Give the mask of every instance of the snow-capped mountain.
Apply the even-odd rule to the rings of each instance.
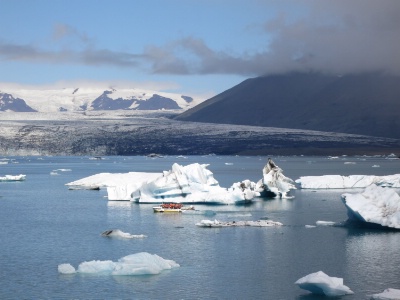
[[[11,94],[3,93],[0,92],[0,111],[8,111],[29,112],[34,112],[36,111],[29,106],[28,106],[23,99],[18,98],[14,98]]]
[[[0,90],[0,111],[29,112],[37,111],[42,112],[78,111],[103,110],[160,110],[164,109],[169,110],[186,110],[202,102],[191,97],[177,94],[151,91],[139,89],[89,88],[64,88],[62,89],[47,89],[43,90],[27,89]]]

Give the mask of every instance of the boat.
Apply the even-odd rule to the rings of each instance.
[[[180,213],[187,210],[194,210],[194,206],[191,205],[186,207],[179,203],[164,203],[159,206],[157,206],[153,207],[153,211],[156,213]]]

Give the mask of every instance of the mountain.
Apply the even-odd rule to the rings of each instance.
[[[15,89],[4,91],[0,91],[0,111],[29,112],[53,112],[103,110],[179,110],[185,110],[198,104],[200,100],[195,100],[191,97],[177,94],[158,92],[140,89],[88,88],[65,88],[61,89]]]
[[[30,112],[35,112],[35,110],[33,109],[25,103],[25,101],[19,98],[15,98],[10,94],[4,93],[0,93],[0,111],[9,111]]]
[[[378,73],[355,74],[338,76],[315,73],[291,73],[287,74],[266,76],[249,79],[218,95],[184,112],[176,117],[176,120],[203,122],[300,129],[347,133],[394,138],[400,138],[400,77]]]

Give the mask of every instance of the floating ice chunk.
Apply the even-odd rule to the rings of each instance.
[[[318,226],[333,226],[337,223],[330,221],[317,221],[316,224]]]
[[[377,224],[387,227],[396,228],[400,229],[400,196],[392,189],[380,187],[375,185],[371,185],[365,189],[363,193],[352,194],[348,193],[342,194],[342,199],[348,211],[349,219],[370,223]]]
[[[282,223],[269,220],[246,221],[239,221],[221,222],[217,220],[211,221],[213,220],[202,220],[201,222],[197,223],[196,222],[196,226],[203,227],[233,227],[241,226],[262,227],[267,227],[280,226],[284,225]]]
[[[0,181],[22,181],[26,179],[26,175],[22,174],[18,175],[6,175],[2,177],[0,175]]]
[[[375,168],[379,168],[381,166],[379,165],[374,165],[371,167]]]
[[[118,229],[112,229],[114,230],[110,230],[104,231],[101,235],[101,236],[110,237],[115,237],[131,239],[136,238],[146,238],[147,236],[142,234],[138,235],[133,235],[129,233],[126,233]]]
[[[387,288],[389,289],[385,289],[382,293],[372,295],[371,300],[400,300],[400,291],[399,289]]]
[[[294,283],[301,288],[307,290],[315,294],[323,294],[327,296],[340,296],[349,294],[353,294],[349,287],[343,285],[343,279],[341,278],[331,277],[321,271],[313,273],[301,278]]]
[[[372,184],[396,188],[400,188],[400,174],[393,174],[395,175],[381,176],[357,175],[344,176],[338,175],[309,176],[301,177],[294,182],[300,184],[301,188],[306,189],[336,189],[359,188],[364,188]]]
[[[62,274],[75,274],[76,272],[75,268],[72,265],[68,264],[64,263],[66,264],[60,264],[58,267],[58,272]]]
[[[142,252],[140,253],[132,254],[124,257],[115,262],[108,260],[105,261],[95,260],[87,262],[82,262],[78,267],[77,271],[75,271],[74,267],[69,264],[62,264],[58,266],[58,273],[67,274],[79,273],[87,274],[110,275],[147,275],[158,274],[165,270],[179,267],[181,266],[172,260],[167,260],[155,254],[150,254],[146,252]]]
[[[305,225],[305,228],[316,228],[316,226],[314,225]]]

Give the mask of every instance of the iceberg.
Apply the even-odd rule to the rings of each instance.
[[[399,289],[387,288],[389,289],[385,289],[382,293],[372,295],[371,300],[400,300],[400,291]]]
[[[400,196],[393,189],[382,187],[373,184],[369,186],[361,193],[352,194],[348,193],[342,194],[342,199],[348,211],[349,219],[368,223],[377,224],[386,227],[400,229]]]
[[[0,176],[0,181],[24,181],[26,179],[26,175],[22,174],[18,175],[10,175]]]
[[[337,189],[360,188],[364,188],[373,184],[386,187],[400,188],[400,174],[395,174],[393,175],[382,176],[360,175],[353,175],[347,176],[335,175],[307,176],[301,177],[294,182],[298,183],[302,189]]]
[[[158,274],[165,270],[179,267],[181,266],[172,260],[167,260],[155,254],[150,254],[146,252],[142,252],[140,253],[132,254],[121,258],[116,262],[109,260],[103,261],[95,260],[87,262],[82,262],[76,270],[72,265],[66,263],[58,265],[58,272],[62,274],[73,274],[77,273],[86,274],[109,275],[153,275]]]
[[[211,171],[207,169],[208,164],[203,164],[195,163],[184,166],[174,163],[171,170],[160,173],[154,173],[134,172],[114,174],[110,173],[102,173],[94,175],[66,184],[71,189],[76,189],[80,188],[89,189],[93,189],[103,187],[107,188],[108,200],[128,200],[139,203],[159,203],[163,202],[184,203],[192,204],[196,203],[219,204],[242,204],[251,202],[254,198],[262,195],[286,198],[289,191],[295,188],[294,182],[289,178],[283,175],[282,171],[270,158],[263,170],[263,178],[257,184],[247,179],[233,184],[228,188],[221,187]]]
[[[261,196],[266,197],[271,196],[273,197],[288,198],[287,193],[292,189],[296,189],[294,181],[284,175],[282,169],[280,168],[269,158],[267,163],[263,169],[263,178],[257,182],[257,190],[260,191]]]
[[[213,177],[213,173],[207,169],[208,164],[201,164],[195,163],[184,166],[174,163],[170,171],[164,171],[161,176],[151,181],[144,183],[132,193],[131,201],[142,203],[158,203],[163,202],[186,203],[231,204],[235,204],[253,199],[258,193],[252,190],[253,185],[245,183],[239,189],[234,185],[229,189],[220,187],[218,181]]]
[[[196,223],[196,226],[201,227],[234,227],[241,226],[262,227],[269,227],[280,226],[284,225],[282,223],[269,220],[246,221],[237,221],[225,222],[221,222],[217,220],[211,221],[213,220],[203,220],[198,223]]]
[[[331,277],[321,271],[313,273],[301,278],[294,283],[301,288],[307,290],[315,294],[322,294],[328,296],[341,296],[350,294],[354,294],[348,286],[343,285],[343,278]]]

